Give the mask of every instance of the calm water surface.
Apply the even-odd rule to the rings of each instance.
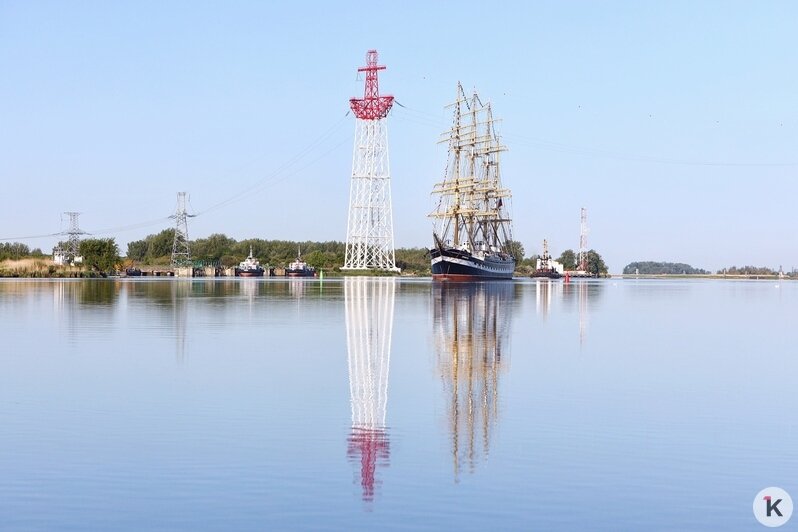
[[[352,278],[344,280],[193,280],[0,281],[0,530],[195,530],[378,529],[391,528],[481,530],[757,530],[750,505],[759,489],[776,485],[798,497],[798,326],[798,282],[613,280],[569,283],[524,281],[443,286],[426,280]]]

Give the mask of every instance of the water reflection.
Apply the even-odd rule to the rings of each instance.
[[[288,285],[289,293],[291,297],[296,299],[300,299],[304,296],[307,291],[308,283],[306,283],[304,279],[298,278],[289,278]]]
[[[580,346],[584,344],[589,318],[589,309],[591,300],[595,303],[603,288],[604,284],[602,281],[578,280],[562,284],[562,290],[563,300],[567,303],[571,303],[575,302],[578,308],[579,324],[579,332]]]
[[[181,363],[185,360],[187,332],[188,294],[193,283],[181,280],[178,280],[171,283],[172,313],[176,346],[175,357],[177,361]]]
[[[208,291],[224,293],[225,286],[215,286],[215,283],[207,284],[186,279],[170,279],[168,280],[129,280],[124,283],[124,298],[132,303],[145,305],[149,310],[159,312],[163,318],[167,318],[172,322],[171,332],[175,341],[175,359],[182,363],[185,359],[187,348],[187,321],[189,298],[195,293],[204,293]],[[160,318],[158,322],[163,323]]]
[[[535,279],[536,293],[536,308],[537,314],[545,318],[548,316],[551,305],[552,295],[555,290],[559,290],[561,286],[561,282],[546,278],[546,279]]]
[[[489,455],[491,433],[498,420],[499,379],[503,361],[508,355],[511,310],[514,303],[514,283],[498,282],[464,284],[433,283],[435,346],[438,368],[448,400],[447,415],[451,442],[454,473],[456,482],[464,466],[472,473],[478,461]]]
[[[250,310],[258,293],[259,281],[255,278],[240,278],[240,294],[246,299],[249,304]]]
[[[41,289],[52,288],[54,300],[56,309],[65,308],[72,303],[83,305],[103,307],[101,306],[111,307],[115,305],[120,294],[121,283],[114,280],[92,279],[84,280],[64,280],[41,282],[30,282],[16,283],[9,285],[27,292],[37,288]]]
[[[33,297],[37,292],[52,291],[53,310],[59,321],[59,325],[65,326],[67,342],[71,345],[77,345],[80,340],[90,335],[103,335],[110,329],[120,310],[118,302],[122,290],[121,283],[115,280],[99,279],[74,280],[26,281],[18,284],[16,288],[24,292],[25,297]]]
[[[376,475],[378,465],[388,466],[390,447],[386,419],[388,392],[388,381],[396,281],[392,278],[381,279],[345,278],[344,284],[352,425],[348,443],[348,456],[350,460],[360,463],[360,480],[363,501],[373,501],[375,492],[375,486],[379,484]]]

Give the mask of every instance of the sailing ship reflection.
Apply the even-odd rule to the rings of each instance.
[[[499,378],[503,361],[508,355],[511,310],[514,294],[514,284],[505,282],[433,284],[435,342],[439,371],[449,400],[447,408],[455,481],[459,479],[461,470],[466,464],[472,473],[478,460],[488,457],[491,433],[498,419]]]
[[[360,480],[363,501],[373,501],[375,492],[375,486],[379,484],[376,475],[378,465],[388,466],[390,446],[386,422],[388,382],[395,289],[395,278],[378,279],[354,278],[344,279],[344,292],[345,300],[352,426],[348,441],[348,459],[360,462]]]

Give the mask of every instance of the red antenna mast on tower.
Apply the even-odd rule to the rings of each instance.
[[[362,99],[354,98],[350,98],[350,106],[357,118],[367,120],[378,120],[386,117],[393,104],[394,96],[380,96],[378,84],[378,71],[387,68],[383,65],[377,65],[378,58],[378,54],[376,50],[369,50],[367,53],[367,66],[358,68],[358,72],[366,72],[364,96]]]

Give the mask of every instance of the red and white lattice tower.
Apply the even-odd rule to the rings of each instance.
[[[393,96],[380,96],[378,85],[378,71],[387,68],[377,64],[378,55],[376,49],[367,52],[367,66],[359,68],[358,72],[366,72],[364,97],[350,99],[350,106],[357,119],[356,123],[348,219],[346,251],[344,270],[381,270],[396,271],[392,218],[390,178],[387,133],[387,115],[394,101]]]
[[[587,232],[588,234],[586,207],[581,208],[580,237],[578,263],[577,268],[580,271],[587,271]]]

